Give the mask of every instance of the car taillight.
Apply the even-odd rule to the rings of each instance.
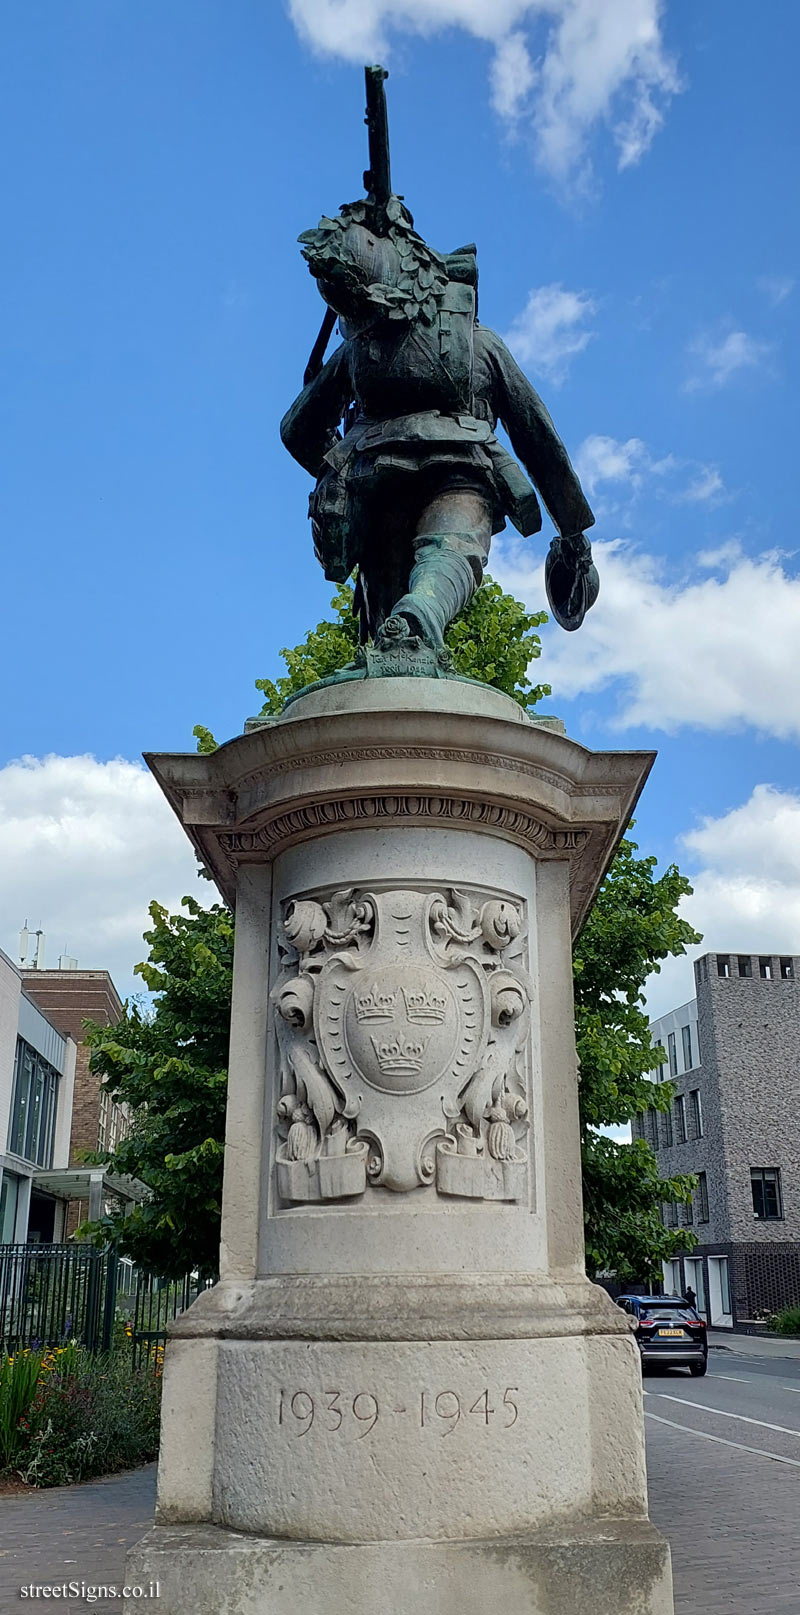
[[[657,1326],[655,1320],[644,1318],[639,1319],[640,1327],[647,1329],[653,1329]]]

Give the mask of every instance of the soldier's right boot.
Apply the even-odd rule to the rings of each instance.
[[[477,554],[474,534],[448,532],[443,534],[427,533],[417,538],[415,560],[409,579],[409,590],[395,604],[384,628],[396,618],[404,619],[413,634],[419,635],[427,645],[436,650],[443,649],[445,629],[470,600],[480,580],[481,560]],[[392,637],[393,631],[390,627],[387,634]]]

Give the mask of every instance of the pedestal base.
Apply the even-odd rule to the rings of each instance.
[[[583,1276],[580,1146],[571,949],[653,759],[647,754],[595,754],[534,724],[500,692],[440,677],[366,677],[307,692],[276,720],[207,756],[148,759],[221,892],[237,909],[219,1284],[174,1326],[165,1361],[156,1529],[129,1556],[128,1585],[158,1583],[161,1615],[673,1615],[668,1548],[647,1521],[640,1358],[621,1312]]]
[[[611,1519],[586,1525],[579,1523],[524,1538],[466,1542],[404,1541],[354,1545],[288,1541],[243,1535],[215,1527],[154,1528],[127,1556],[127,1585],[158,1583],[159,1615],[323,1615],[453,1615],[486,1615],[490,1611],[521,1615],[673,1615],[672,1586],[668,1545],[647,1521]],[[125,1615],[132,1615],[141,1602],[132,1598],[125,1602]]]

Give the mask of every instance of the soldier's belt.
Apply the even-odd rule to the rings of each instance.
[[[354,428],[352,433],[357,436],[355,446],[358,452],[379,450],[387,446],[413,443],[430,444],[440,443],[449,444],[479,443],[487,445],[494,435],[489,423],[468,415],[450,416],[430,411],[412,414],[377,423],[364,429]]]

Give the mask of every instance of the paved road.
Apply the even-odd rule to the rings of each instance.
[[[672,1544],[677,1615],[800,1615],[800,1363],[737,1353],[712,1351],[708,1377],[694,1380],[681,1370],[645,1379],[651,1515]],[[152,1518],[156,1474],[153,1468],[80,1487],[0,1499],[0,1611],[46,1607],[18,1597],[21,1584],[78,1580],[94,1586],[122,1581],[125,1549],[145,1531]],[[57,1604],[65,1615],[85,1615],[89,1607],[108,1613],[120,1609],[119,1600],[94,1602],[66,1599]]]
[[[671,1541],[677,1615],[800,1615],[800,1361],[713,1350],[707,1377],[695,1380],[681,1370],[644,1379],[651,1517]]]

